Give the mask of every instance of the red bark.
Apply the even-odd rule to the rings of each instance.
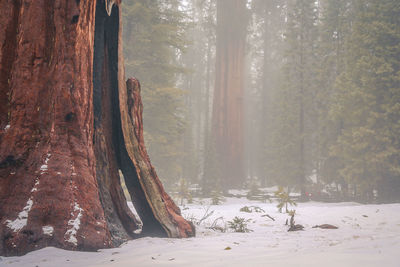
[[[1,65],[1,99],[6,102],[1,111],[1,128],[0,151],[2,166],[0,170],[0,253],[6,255],[19,254],[46,246],[53,246],[71,249],[83,247],[88,250],[112,246],[103,211],[99,200],[95,172],[95,161],[92,142],[93,129],[92,101],[91,82],[93,54],[93,35],[87,34],[94,31],[94,18],[95,6],[93,2],[81,2],[79,6],[73,1],[11,1],[2,1],[1,13],[2,23],[0,28],[8,34],[1,33],[2,46],[1,62],[8,62]],[[78,23],[71,23],[74,16],[79,16]],[[45,234],[42,229],[47,225],[49,234]],[[12,9],[12,16],[2,13]],[[10,42],[15,43],[14,47],[4,45]],[[72,224],[76,221],[79,225],[79,230]],[[4,24],[4,17],[9,19]]]
[[[217,157],[221,163],[222,186],[226,188],[234,186],[240,186],[244,179],[244,164],[243,160],[244,150],[244,76],[246,29],[247,25],[246,0],[219,0],[217,3],[217,39],[216,62],[216,75],[213,106],[212,130],[216,144]]]
[[[140,169],[133,164],[136,151],[145,151],[144,144],[127,139],[125,131],[136,131],[141,135],[142,127],[134,129],[124,118],[128,108],[127,99],[124,79],[121,38],[121,9],[117,1],[112,8],[112,1],[106,0],[111,13],[109,17],[105,10],[105,0],[91,1],[41,0],[6,0],[0,2],[0,201],[0,255],[18,255],[47,246],[52,246],[74,250],[93,250],[115,246],[128,239],[136,237],[133,231],[139,228],[139,224],[128,208],[120,186],[118,170],[125,171],[124,176],[131,181],[131,192],[134,198],[143,199],[135,204],[137,209],[146,211],[142,220],[150,226],[143,234],[167,235],[171,237],[184,237],[194,235],[194,230],[179,214],[179,210],[164,191],[156,175],[141,175],[140,182],[130,175]],[[145,185],[153,183],[159,185],[157,190],[148,189]],[[162,200],[164,206],[151,202]],[[101,28],[101,20],[106,24]],[[137,113],[137,118],[141,118],[141,114]],[[139,143],[144,147],[138,148]]]
[[[161,182],[157,175],[155,170],[151,163],[144,144],[142,113],[143,108],[140,93],[140,85],[138,80],[132,78],[127,80],[127,99],[122,93],[120,96],[121,103],[126,99],[128,108],[126,111],[121,104],[121,113],[122,121],[128,120],[128,123],[123,123],[123,125],[134,125],[133,129],[128,127],[124,129],[125,142],[128,152],[136,171],[135,177],[126,177],[127,185],[128,189],[134,198],[137,194],[132,189],[129,181],[133,178],[138,179],[145,196],[150,206],[153,213],[169,237],[190,237],[195,235],[195,229],[193,225],[182,218],[180,210],[165,191]],[[144,207],[143,203],[137,202],[135,206]],[[147,225],[144,220],[144,227]]]

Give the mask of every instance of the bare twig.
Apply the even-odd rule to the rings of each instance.
[[[207,227],[207,229],[210,229],[216,231],[225,232],[226,230],[226,225],[224,221],[224,219],[221,215],[221,217],[216,218],[213,223],[212,223],[210,227]],[[218,221],[222,221],[223,227],[218,225]]]
[[[271,219],[273,221],[275,221],[275,219],[269,215],[267,214],[260,216],[263,217],[267,217]]]
[[[202,222],[208,218],[213,215],[214,211],[212,210],[213,211],[208,211],[210,210],[210,206],[208,206],[205,211],[204,215],[203,216],[196,224],[198,225],[202,224],[200,223]]]

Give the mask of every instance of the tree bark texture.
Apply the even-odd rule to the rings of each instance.
[[[127,88],[124,78],[121,31],[121,10],[119,1],[101,0],[93,1],[41,0],[1,0],[0,6],[0,255],[18,255],[47,246],[52,246],[73,250],[94,250],[116,246],[129,239],[145,235],[176,237],[194,236],[194,227],[181,217],[179,209],[165,192],[150,162],[144,147],[139,83],[128,82]],[[119,180],[118,170],[122,172],[137,211],[143,222],[143,226],[128,208]]]
[[[244,181],[244,164],[243,160],[244,138],[244,81],[245,51],[247,20],[246,0],[217,0],[217,30],[216,73],[213,106],[212,130],[216,144],[217,157],[221,163],[222,167],[222,186],[238,186]]]

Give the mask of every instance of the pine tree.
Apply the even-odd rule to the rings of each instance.
[[[353,25],[352,34],[348,44],[346,59],[346,69],[337,80],[338,92],[335,98],[336,105],[331,110],[332,118],[342,123],[342,128],[336,144],[332,146],[332,154],[342,159],[344,165],[340,172],[347,182],[353,185],[353,193],[365,201],[373,201],[373,190],[378,189],[378,197],[384,200],[390,200],[398,197],[398,191],[400,187],[400,176],[399,161],[400,157],[399,136],[400,123],[398,119],[400,115],[399,103],[400,97],[399,83],[400,73],[400,19],[398,15],[400,11],[400,6],[397,1],[389,0],[370,0],[366,1],[355,1],[355,20]]]
[[[185,133],[185,137],[184,154],[182,158],[183,171],[183,175],[193,182],[199,183],[203,178],[207,153],[207,146],[210,127],[210,95],[212,95],[211,81],[215,56],[215,3],[210,0],[197,0],[188,3],[187,13],[190,23],[186,34],[190,44],[185,52],[180,58],[180,60],[187,71],[182,77],[182,86],[186,91],[185,97],[186,115],[188,123]]]
[[[248,40],[248,65],[250,69],[247,73],[247,88],[245,97],[246,119],[246,129],[245,134],[246,144],[246,158],[248,177],[254,178],[258,178],[263,186],[272,181],[269,168],[268,163],[274,160],[274,156],[268,152],[272,144],[270,143],[273,130],[272,123],[275,113],[273,109],[274,95],[278,89],[279,73],[282,63],[282,29],[285,25],[284,6],[284,0],[273,0],[269,1],[259,0],[253,0],[251,6],[252,18],[249,29]]]
[[[317,182],[334,183],[341,186],[342,198],[347,198],[347,184],[339,172],[339,170],[343,164],[340,158],[330,154],[328,149],[336,142],[340,129],[341,125],[340,121],[334,121],[330,119],[329,112],[335,101],[334,97],[336,90],[335,82],[338,76],[345,70],[346,49],[346,43],[349,38],[352,20],[352,0],[323,0],[321,3],[321,16],[318,27],[319,31],[319,37],[317,51],[319,63],[316,67],[315,72],[317,79],[316,85],[318,89],[316,96],[316,107],[318,113],[316,127],[317,136],[316,137],[315,166]]]
[[[314,120],[315,112],[314,96],[316,92],[313,73],[315,61],[314,55],[316,34],[315,28],[316,14],[315,1],[308,0],[289,1],[287,8],[287,21],[284,39],[285,51],[283,55],[283,65],[281,71],[281,79],[280,88],[275,97],[275,104],[274,110],[276,113],[272,123],[274,127],[270,143],[268,168],[276,181],[281,185],[288,186],[288,185],[295,186],[301,191],[303,198],[305,194],[306,177],[312,168],[312,163],[310,160],[313,147],[314,138],[312,129]]]
[[[181,158],[183,149],[183,136],[186,126],[184,106],[184,91],[176,86],[178,74],[185,71],[177,62],[177,55],[183,52],[187,44],[184,33],[186,25],[184,12],[179,8],[181,2],[173,0],[146,0],[130,1],[123,1],[124,7],[124,48],[126,72],[128,76],[137,77],[140,81],[143,89],[144,115],[145,139],[148,146],[149,153],[163,180],[169,185],[177,181],[182,174]]]

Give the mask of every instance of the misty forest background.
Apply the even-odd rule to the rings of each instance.
[[[123,0],[123,29],[126,75],[138,78],[141,82],[144,108],[145,141],[152,161],[167,190],[173,195],[184,184],[206,196],[233,188],[249,188],[280,185],[305,197],[307,192],[318,193],[328,188],[336,200],[345,200],[391,202],[400,200],[400,1],[394,0]]]

